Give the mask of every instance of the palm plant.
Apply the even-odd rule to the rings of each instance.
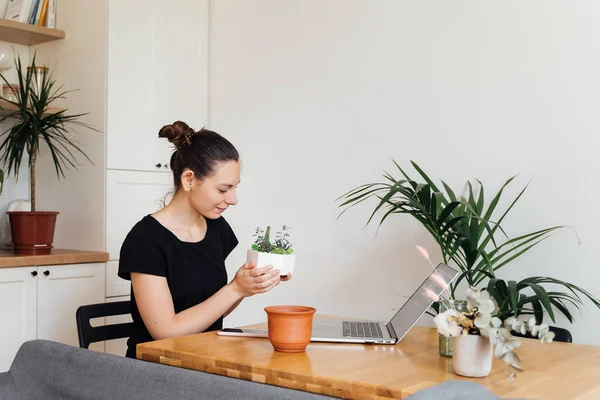
[[[590,293],[585,290],[567,282],[548,277],[534,276],[522,280],[518,282],[513,280],[505,281],[498,278],[493,278],[488,281],[487,290],[496,301],[498,305],[497,317],[504,320],[512,316],[517,317],[521,315],[530,315],[534,316],[537,324],[542,324],[545,312],[554,323],[556,322],[554,308],[564,315],[570,323],[574,322],[574,318],[569,307],[571,306],[581,313],[583,302],[580,294],[587,298],[596,306],[600,308],[600,301]],[[562,286],[569,290],[565,292],[545,290],[544,284]],[[522,293],[528,290],[530,293]]]
[[[65,110],[49,112],[51,106],[54,101],[64,98],[68,91],[63,91],[63,86],[58,86],[56,82],[51,75],[44,74],[39,84],[35,78],[36,64],[34,55],[30,66],[25,73],[19,56],[15,62],[18,79],[19,87],[16,91],[9,83],[4,75],[0,74],[0,78],[10,87],[16,100],[2,99],[13,106],[15,110],[6,114],[0,119],[0,123],[9,121],[11,126],[1,134],[4,138],[0,148],[0,160],[7,166],[7,174],[13,173],[17,179],[21,162],[26,151],[29,157],[30,190],[31,210],[35,211],[36,204],[35,187],[36,160],[40,150],[40,143],[45,142],[51,154],[58,179],[64,177],[65,169],[76,166],[75,153],[79,153],[91,162],[89,158],[74,141],[67,136],[69,125],[95,129],[77,120],[86,114],[76,114],[68,115]]]
[[[586,291],[570,283],[547,277],[532,277],[517,283],[513,281],[505,282],[497,278],[496,271],[524,254],[564,226],[555,226],[539,230],[510,239],[501,227],[501,223],[523,194],[527,187],[523,188],[498,218],[495,213],[504,191],[514,178],[508,179],[487,205],[485,201],[483,184],[479,181],[475,183],[467,182],[465,195],[457,196],[450,186],[442,181],[443,192],[416,163],[411,162],[422,182],[413,179],[394,161],[403,178],[397,179],[385,171],[383,182],[364,184],[340,196],[337,200],[341,202],[342,214],[352,207],[373,197],[379,199],[366,224],[371,222],[377,213],[385,211],[379,222],[380,226],[391,214],[407,214],[417,219],[439,245],[444,263],[452,262],[462,271],[451,288],[452,299],[457,285],[464,279],[469,286],[476,287],[489,280],[488,289],[500,306],[503,320],[511,315],[532,314],[540,319],[544,308],[554,322],[553,305],[572,322],[572,317],[566,303],[579,307],[583,304],[577,292],[591,300],[596,306],[600,307],[600,301]],[[542,285],[549,283],[561,285],[569,289],[569,293],[546,291]],[[533,296],[520,293],[527,288],[533,291]],[[435,302],[433,309],[437,312],[440,304]],[[499,236],[505,241],[499,244]]]

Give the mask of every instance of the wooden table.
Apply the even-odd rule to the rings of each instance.
[[[375,345],[311,343],[305,353],[289,354],[275,352],[267,339],[218,336],[215,332],[211,332],[140,344],[137,348],[137,359],[212,373],[342,398],[375,399],[403,398],[420,390],[453,379],[468,379],[454,375],[451,360],[438,355],[438,335],[434,328],[414,327],[398,345]],[[502,360],[494,359],[493,369],[489,377],[471,379],[502,397],[541,399],[600,399],[600,346],[593,346],[553,342],[542,344],[532,339],[524,339],[518,351],[525,372],[519,372],[516,379],[510,381],[503,370],[506,364]]]

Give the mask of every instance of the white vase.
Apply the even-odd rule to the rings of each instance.
[[[252,250],[247,250],[247,262],[252,262],[256,263],[256,267],[259,268],[269,265],[273,265],[274,268],[280,270],[280,275],[283,276],[294,272],[295,260],[295,254],[277,254],[260,252]]]
[[[456,374],[467,377],[485,377],[491,372],[493,356],[493,350],[489,338],[478,335],[461,335],[453,338],[452,343],[453,356],[452,361],[453,369]]]

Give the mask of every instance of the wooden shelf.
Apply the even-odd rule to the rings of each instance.
[[[0,18],[0,41],[3,41],[20,44],[29,46],[56,40],[65,39],[65,31],[9,20],[7,19]]]
[[[5,116],[12,112],[16,111],[17,107],[10,103],[5,100],[0,99],[0,107],[2,107],[2,109],[0,109],[0,116]],[[48,110],[44,113],[45,115],[57,113],[58,112],[63,111],[66,109],[55,107],[51,107],[47,109]]]

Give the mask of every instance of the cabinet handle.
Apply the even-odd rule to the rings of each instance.
[[[42,273],[46,276],[49,276],[50,272],[50,271],[47,270]]]
[[[160,163],[159,163],[155,165],[157,166],[155,167],[159,168],[163,165]]]
[[[36,275],[37,277],[38,273],[37,271],[33,271],[32,270],[31,275],[35,277]]]

